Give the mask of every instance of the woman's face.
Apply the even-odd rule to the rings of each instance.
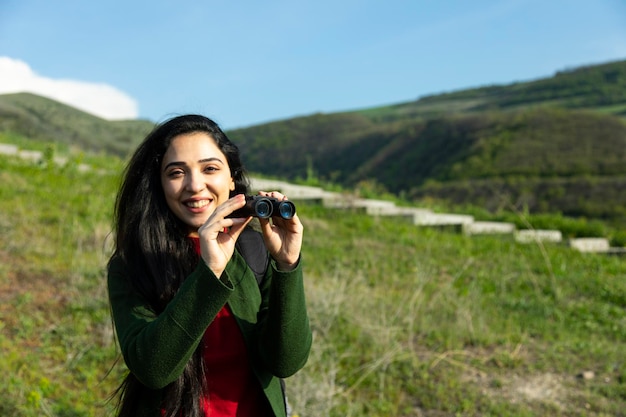
[[[164,156],[161,168],[161,181],[167,205],[178,218],[188,225],[191,234],[197,234],[197,229],[202,226],[218,206],[229,199],[230,191],[235,190],[235,184],[226,158],[210,135],[205,132],[196,132],[177,136],[173,139]]]

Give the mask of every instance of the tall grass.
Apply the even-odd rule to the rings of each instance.
[[[309,301],[315,325],[315,350],[306,370],[289,381],[289,388],[297,392],[295,403],[306,415],[403,416],[434,415],[623,415],[626,398],[625,362],[626,320],[626,265],[623,259],[581,255],[561,246],[523,246],[509,238],[469,237],[360,216],[309,208],[304,219],[308,239],[305,251]],[[578,377],[585,371],[593,371],[596,377],[587,381]]]
[[[303,253],[307,296],[315,340],[310,360],[302,371],[287,381],[289,399],[299,416],[520,416],[543,415],[572,416],[626,416],[626,259],[582,254],[557,245],[522,245],[503,237],[468,237],[448,232],[419,228],[400,222],[298,203],[298,209],[305,226],[305,245]],[[80,173],[74,162],[65,167],[35,166],[0,155],[0,342],[0,416],[111,416],[112,408],[106,401],[125,371],[113,338],[105,289],[105,274],[111,213],[121,162],[113,158],[93,158],[94,170]]]
[[[26,164],[8,157],[1,157],[0,162],[0,223],[3,244],[0,253],[2,263],[0,289],[2,304],[0,308],[2,357],[0,361],[0,372],[5,383],[0,384],[0,415],[32,416],[39,415],[67,416],[102,415],[105,409],[104,401],[112,385],[104,379],[105,371],[112,366],[117,355],[113,342],[105,290],[104,269],[106,253],[103,247],[110,229],[111,203],[116,181],[115,175],[104,175],[100,172],[80,173],[74,163],[63,167]],[[109,160],[109,168],[115,169],[116,160]]]

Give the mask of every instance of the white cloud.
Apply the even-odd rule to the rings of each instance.
[[[44,77],[37,74],[25,62],[0,55],[0,94],[28,92],[47,97],[100,117],[111,120],[126,119],[134,119],[138,117],[138,106],[136,101],[125,93],[109,85],[101,83],[93,83],[64,79],[53,79]]]

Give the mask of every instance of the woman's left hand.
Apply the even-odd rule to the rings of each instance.
[[[266,246],[274,260],[276,261],[279,269],[284,271],[288,271],[295,268],[299,259],[302,245],[304,228],[296,213],[291,219],[284,219],[278,216],[267,219],[259,218],[260,223]],[[274,198],[281,201],[287,199],[284,195],[278,192],[268,192],[260,191],[258,195]]]

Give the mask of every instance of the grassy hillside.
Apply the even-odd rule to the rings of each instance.
[[[619,119],[585,111],[568,111],[560,109],[544,109],[507,113],[494,113],[478,116],[459,116],[453,119],[434,119],[413,128],[416,132],[411,141],[409,134],[399,133],[382,151],[386,157],[362,167],[355,183],[379,173],[376,178],[392,192],[401,193],[413,200],[436,199],[447,201],[449,205],[469,204],[478,205],[496,212],[500,209],[528,210],[534,213],[562,213],[566,215],[609,220],[626,229],[626,147],[626,124]],[[403,142],[407,146],[401,146],[396,143]]]
[[[363,110],[362,113],[377,121],[422,117],[427,118],[448,114],[469,113],[479,113],[485,111],[519,109],[531,106],[548,107],[557,107],[571,109],[589,109],[604,113],[626,117],[626,60],[582,67],[557,72],[553,77],[524,82],[517,82],[507,85],[495,85],[427,96],[411,102]]]
[[[567,215],[606,219],[625,229],[626,185],[626,123],[619,118],[588,111],[550,108],[441,117],[432,119],[377,126],[363,116],[353,113],[330,116],[317,115],[234,132],[231,136],[242,145],[245,159],[252,171],[272,175],[286,175],[291,178],[307,178],[311,172],[321,182],[339,183],[346,187],[359,188],[361,184],[374,181],[384,190],[414,201],[438,199],[450,205],[473,204],[496,210],[500,208],[526,209],[532,212],[559,212]],[[272,143],[260,139],[272,137]]]
[[[318,181],[338,183],[351,188],[374,182],[379,189],[416,201],[438,199],[450,205],[469,204],[499,207],[506,205],[535,212],[559,212],[569,215],[590,217],[599,216],[625,228],[623,188],[626,184],[626,126],[624,116],[626,105],[626,61],[561,72],[553,77],[531,82],[481,88],[426,97],[414,102],[360,111],[327,115],[319,114],[232,131],[230,136],[240,144],[253,171],[271,175],[277,172],[292,179],[307,178],[313,174]],[[593,199],[588,191],[590,183],[594,184]]]
[[[437,201],[447,205],[478,205],[495,211],[504,207],[536,213],[549,212],[604,220],[626,230],[626,193],[622,192],[626,185],[626,60],[557,72],[553,77],[506,85],[482,87],[424,97],[411,102],[350,112],[311,115],[230,131],[229,136],[241,147],[246,165],[252,172],[285,179],[314,181],[352,189],[391,193],[414,202]],[[153,127],[149,121],[108,122],[46,99],[26,94],[0,96],[0,131],[87,150],[99,150],[124,156]]]
[[[121,156],[125,156],[152,128],[153,123],[144,120],[108,121],[46,98],[26,93],[0,95],[0,132],[14,133],[33,139],[49,143],[53,142],[81,150],[96,151],[103,151]]]
[[[535,416],[626,416],[626,259],[582,254],[557,245],[522,245],[503,237],[468,237],[342,211],[332,211],[301,203],[297,206],[305,227],[304,254],[306,290],[315,340],[310,359],[304,370],[287,381],[289,397],[300,417],[338,416],[372,417]],[[106,400],[125,371],[114,343],[105,290],[105,265],[110,248],[110,217],[122,162],[114,157],[88,158],[96,170],[80,173],[74,163],[64,167],[34,166],[0,154],[0,261],[0,415],[20,417],[49,416],[111,416]]]

